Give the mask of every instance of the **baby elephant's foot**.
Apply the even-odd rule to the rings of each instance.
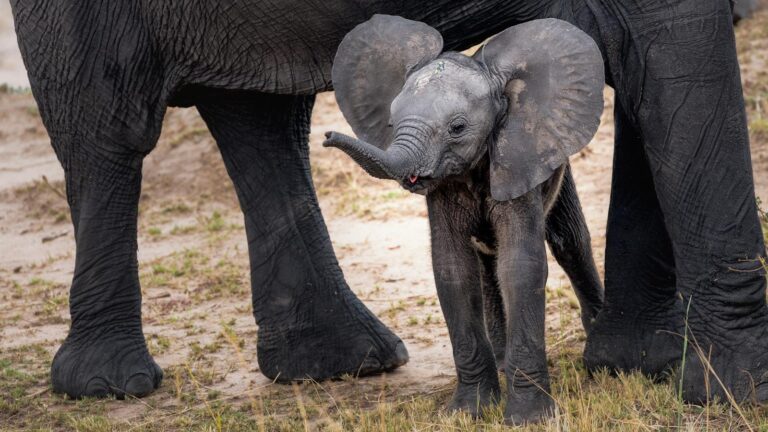
[[[507,396],[504,417],[507,424],[516,426],[541,422],[552,416],[554,412],[554,401],[551,396],[548,372],[544,358],[543,353],[536,363],[537,367],[517,368],[512,364],[506,364]],[[516,364],[523,364],[519,360]]]
[[[500,401],[500,388],[497,375],[477,383],[472,384],[466,383],[459,383],[451,400],[448,405],[448,410],[453,411],[463,411],[469,413],[473,418],[477,418],[481,416],[484,409]]]
[[[505,423],[509,425],[518,426],[542,422],[551,417],[554,412],[554,402],[550,395],[539,389],[530,391],[513,393],[508,394],[506,409],[504,415]]]
[[[54,393],[63,393],[73,398],[92,397],[105,397],[112,395],[122,400],[126,395],[137,397],[146,396],[158,388],[162,380],[163,372],[148,352],[143,335],[139,329],[136,334],[105,337],[101,335],[90,337],[74,337],[70,335],[58,351],[54,358],[51,371],[53,389]]]

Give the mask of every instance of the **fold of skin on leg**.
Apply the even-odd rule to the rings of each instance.
[[[584,216],[571,172],[570,164],[567,164],[557,199],[546,217],[546,239],[557,262],[562,267],[572,284],[580,305],[582,322],[587,333],[591,331],[591,326],[602,306],[603,300],[603,287],[594,260],[592,252],[591,237]]]
[[[499,286],[504,299],[507,321],[507,336],[505,370],[508,391],[505,418],[510,424],[520,424],[538,421],[551,415],[554,408],[554,402],[550,395],[550,387],[545,348],[545,286],[548,272],[545,244],[545,219],[540,186],[525,195],[512,201],[495,203],[490,212],[491,221],[497,235],[497,269]]]
[[[254,315],[258,326],[258,359],[262,372],[268,377],[282,381],[310,378],[323,379],[349,374],[362,375],[389,370],[405,363],[408,357],[404,344],[373,315],[355,296],[347,285],[337,261],[316,199],[309,166],[308,135],[314,96],[285,96],[221,91],[208,95],[196,105],[219,145],[227,170],[233,181],[244,215],[250,255]]]
[[[629,121],[620,101],[615,100],[615,135],[614,166],[606,238],[605,304],[587,341],[585,352],[586,366],[593,371],[602,368],[617,371],[639,370],[650,375],[657,376],[681,360],[683,336],[683,309],[677,293],[673,249],[658,200],[640,133]]]
[[[620,22],[627,30],[613,36],[623,48],[608,55],[620,102],[641,135],[664,221],[671,240],[676,270],[676,284],[686,306],[690,302],[689,324],[692,348],[688,353],[684,377],[684,399],[694,402],[702,402],[724,393],[716,378],[708,373],[707,362],[736,400],[768,400],[768,310],[765,298],[765,277],[758,259],[766,255],[755,202],[746,118],[730,12],[728,2],[705,2],[687,0],[671,4],[609,2],[600,4],[606,14],[618,17],[609,22]],[[700,347],[704,360],[693,352],[694,347]],[[611,32],[607,21],[603,31]]]
[[[433,270],[439,299],[449,332],[458,379],[457,386],[448,409],[469,411],[474,416],[480,415],[482,409],[499,398],[500,392],[496,364],[483,319],[483,301],[478,260],[470,240],[474,230],[482,220],[476,202],[462,186],[444,186],[428,195],[427,200],[431,233]]]
[[[51,370],[53,390],[74,397],[115,395],[120,398],[126,395],[143,396],[150,393],[159,386],[163,374],[148,352],[142,331],[141,318],[141,293],[139,285],[137,255],[137,218],[141,181],[142,155],[128,150],[97,154],[98,147],[69,138],[54,138],[53,144],[65,169],[68,200],[70,204],[77,246],[74,275],[70,295],[70,309],[72,324],[68,336],[54,357]]]

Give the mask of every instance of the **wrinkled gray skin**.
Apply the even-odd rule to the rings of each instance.
[[[331,131],[324,145],[341,148],[373,176],[397,180],[409,191],[426,195],[431,227],[433,266],[437,290],[450,335],[459,384],[448,407],[477,414],[500,396],[497,368],[506,371],[508,391],[505,418],[514,424],[536,421],[552,412],[544,339],[545,289],[547,274],[545,239],[571,280],[581,304],[583,324],[588,331],[602,304],[603,291],[591,252],[590,239],[567,162],[556,168],[548,179],[513,199],[494,199],[503,188],[494,188],[490,165],[500,159],[497,140],[504,140],[509,122],[508,100],[504,92],[508,81],[480,61],[449,51],[410,73],[400,93],[392,101],[390,118],[394,139],[384,152],[372,144]],[[597,119],[603,107],[573,102],[572,110],[587,109]],[[526,158],[525,151],[512,146],[510,157]],[[350,107],[342,88],[341,109]],[[599,63],[600,55],[595,47],[595,60]],[[560,102],[554,96],[549,103]],[[342,48],[337,58],[345,56]],[[538,83],[528,81],[530,88]]]

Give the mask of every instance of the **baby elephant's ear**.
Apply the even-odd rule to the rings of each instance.
[[[588,144],[598,128],[603,108],[604,66],[600,51],[590,36],[567,22],[555,19],[541,19],[514,26],[497,35],[475,54],[475,58],[487,65],[491,74],[500,80],[508,100],[507,116],[496,141],[489,150],[491,157],[491,194],[494,199],[502,201],[517,198],[545,181],[574,154]]]
[[[357,26],[345,36],[337,51],[333,65],[332,78],[338,104],[345,117],[358,137],[381,148],[388,146],[392,138],[392,132],[388,125],[390,118],[390,105],[404,85],[408,71],[413,68],[427,63],[437,57],[442,51],[443,41],[440,33],[429,25],[395,16],[383,15],[374,15],[371,19]]]

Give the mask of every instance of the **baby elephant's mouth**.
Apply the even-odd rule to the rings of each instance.
[[[401,182],[401,183],[404,188],[410,192],[425,195],[428,190],[430,185],[434,183],[434,178],[427,176],[410,175]]]

